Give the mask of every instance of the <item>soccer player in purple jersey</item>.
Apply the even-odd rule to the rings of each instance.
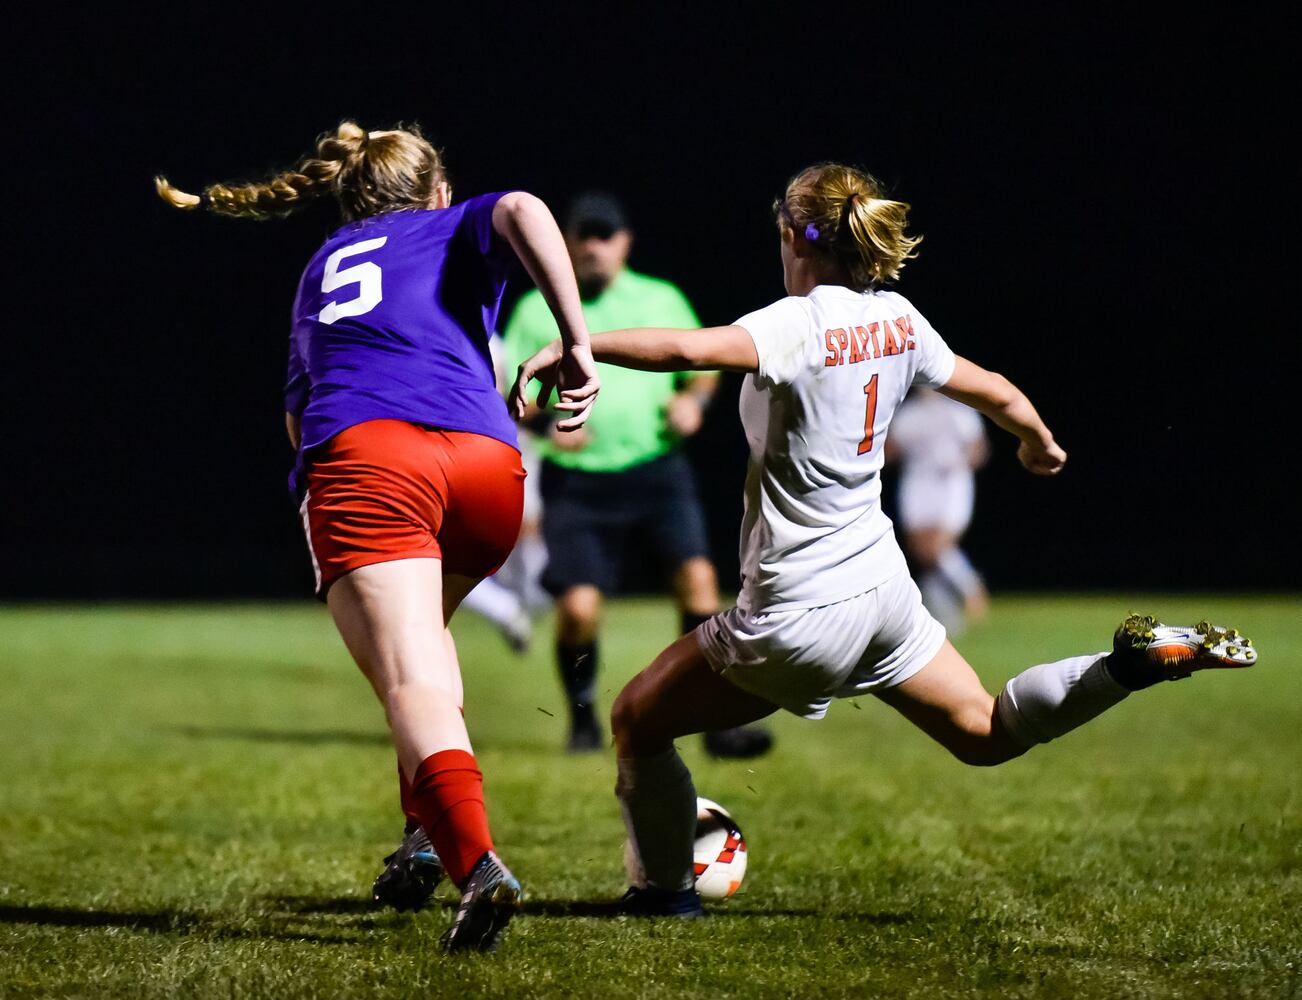
[[[319,589],[349,650],[384,706],[396,749],[407,834],[374,887],[375,899],[402,908],[419,908],[445,872],[463,893],[458,913],[443,942],[447,950],[492,950],[523,896],[520,885],[494,852],[478,769],[462,714],[462,679],[448,622],[467,592],[504,562],[520,532],[523,478],[515,427],[496,388],[488,346],[512,261],[521,261],[555,315],[565,346],[560,427],[573,430],[584,424],[599,387],[574,276],[561,233],[545,204],[522,191],[488,194],[454,205],[439,152],[415,128],[368,132],[348,120],[317,141],[315,154],[265,183],[208,186],[201,195],[188,194],[157,178],[158,192],[173,206],[253,219],[282,217],[316,199],[332,195],[345,221],[307,263],[294,302],[286,395],[287,427],[298,456],[291,479],[302,513]]]

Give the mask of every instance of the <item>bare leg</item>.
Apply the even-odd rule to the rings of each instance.
[[[611,717],[618,755],[622,757],[657,753],[671,748],[674,739],[683,736],[742,725],[762,719],[775,712],[778,707],[771,702],[742,690],[717,675],[707,662],[694,635],[679,638],[658,656],[653,663],[632,679],[616,698]]]
[[[1036,744],[1050,741],[1079,727],[1126,698],[1131,690],[1115,679],[1109,667],[1110,656],[1103,651],[1032,666],[1010,679],[997,699],[991,696],[958,652],[947,641],[929,665],[898,686],[878,695],[965,763],[981,766],[995,765],[1014,758]]]
[[[402,769],[410,781],[421,761],[442,750],[457,749],[471,753],[471,745],[461,712],[462,683],[454,646],[445,628],[442,567],[439,559],[406,559],[365,566],[343,576],[330,587],[327,601],[342,638],[384,707]],[[465,593],[447,595],[457,603]]]
[[[719,596],[716,572],[710,560],[702,556],[686,559],[675,571],[672,582],[675,600],[680,614],[704,618],[715,614],[719,609]]]
[[[1015,742],[1004,731],[995,711],[995,698],[987,692],[977,675],[949,641],[945,641],[940,651],[923,669],[902,683],[878,693],[879,699],[894,708],[965,763],[981,766],[995,765],[1021,755],[1027,749]]]

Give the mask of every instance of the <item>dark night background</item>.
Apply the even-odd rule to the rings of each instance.
[[[284,478],[289,462],[280,399],[290,299],[301,267],[332,225],[322,214],[262,225],[174,212],[155,198],[150,177],[160,171],[188,190],[219,179],[256,179],[306,153],[316,134],[349,115],[371,129],[417,120],[444,150],[458,195],[525,187],[559,209],[576,189],[599,184],[625,196],[638,234],[632,265],[681,284],[707,324],[724,323],[783,294],[769,204],[790,174],[813,160],[844,159],[866,166],[914,206],[914,229],[927,238],[899,287],[962,354],[1008,375],[1029,393],[1071,457],[1056,481],[1022,474],[1006,435],[981,477],[969,549],[994,588],[1285,589],[1301,584],[1292,473],[1299,453],[1292,292],[1284,234],[1297,215],[1277,165],[1290,112],[1277,27],[1244,19],[1139,21],[1134,8],[966,5],[959,12],[903,3],[792,7],[763,19],[748,7],[641,8],[636,17],[542,4],[526,8],[370,5],[333,20],[320,8],[248,13],[222,7],[55,16],[15,40],[11,102],[4,397],[10,409],[0,598],[307,596],[312,575]],[[690,453],[702,471],[719,569],[732,586],[744,456],[731,378]]]

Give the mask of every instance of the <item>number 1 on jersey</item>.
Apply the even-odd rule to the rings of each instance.
[[[874,373],[869,382],[862,388],[866,396],[865,435],[858,447],[858,454],[862,455],[871,451],[873,444],[875,413],[877,406],[877,393],[878,375]]]

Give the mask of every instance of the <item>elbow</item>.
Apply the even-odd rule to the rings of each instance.
[[[543,201],[537,197],[524,191],[513,191],[501,196],[494,210],[494,221],[499,230],[505,226],[518,231],[528,219],[545,216],[550,217],[550,212]]]
[[[993,377],[988,396],[992,404],[997,408],[1005,411],[1013,407],[1022,396],[1020,390],[1002,374],[992,373]]]
[[[683,330],[676,336],[672,350],[674,370],[683,371],[693,371],[712,370],[718,366],[705,337],[699,336],[699,331]]]

